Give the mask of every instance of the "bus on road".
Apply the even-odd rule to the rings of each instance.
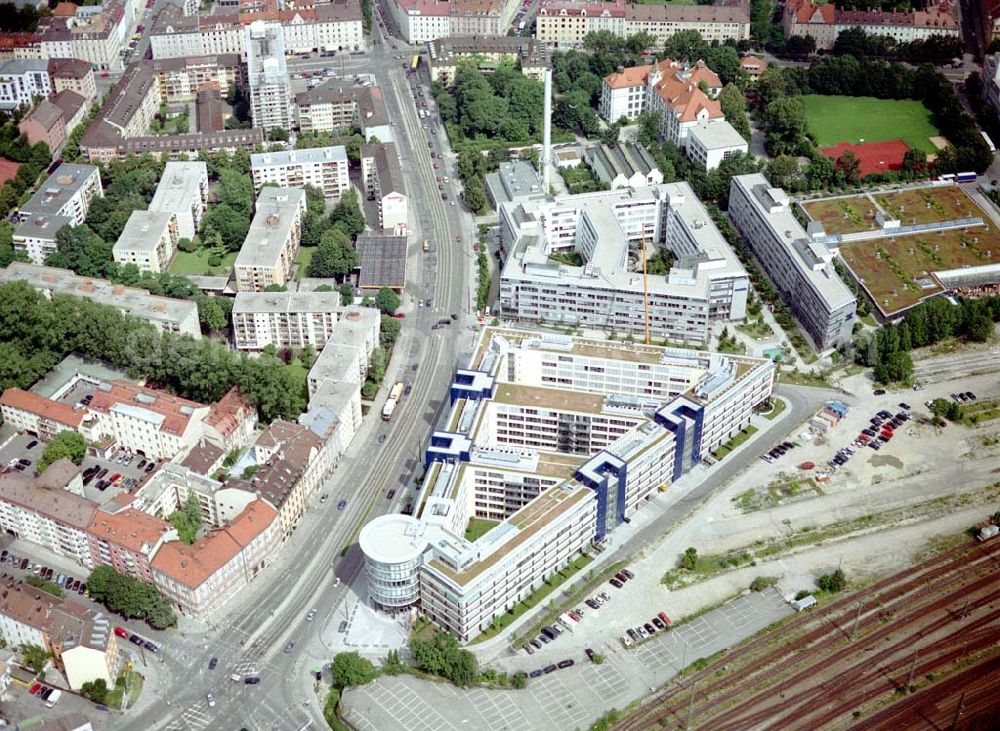
[[[414,55],[411,61],[410,68],[410,72],[414,72],[418,69],[420,61],[420,55]]]
[[[388,398],[384,405],[382,413],[382,420],[386,421],[390,420],[403,393],[404,385],[402,382],[397,382],[392,388]]]

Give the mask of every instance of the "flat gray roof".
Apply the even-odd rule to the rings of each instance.
[[[690,135],[698,139],[700,144],[707,150],[724,149],[749,144],[728,122],[723,120],[718,122],[700,122],[688,131]]]
[[[236,293],[232,311],[234,315],[239,314],[307,312],[335,312],[341,309],[341,298],[339,292],[241,292]]]
[[[86,180],[98,170],[95,166],[87,165],[63,163],[37,190],[21,208],[21,212],[55,213],[71,199],[83,186]]]
[[[191,201],[201,197],[200,189],[203,182],[207,185],[207,166],[205,162],[193,161],[168,161],[149,207],[150,211],[178,213],[191,210]]]
[[[26,220],[16,225],[13,236],[40,239],[55,239],[56,232],[65,225],[72,225],[73,219],[68,216],[31,212]]]
[[[270,167],[281,167],[299,164],[311,164],[327,162],[340,162],[346,165],[348,160],[345,146],[332,146],[326,147],[251,154],[251,168],[255,170]]]
[[[130,216],[122,232],[114,246],[114,250],[145,251],[154,252],[163,233],[169,226],[174,215],[173,213],[148,210],[144,211],[134,210]]]
[[[257,198],[256,211],[246,238],[234,263],[235,267],[274,266],[295,222],[298,210],[305,200],[305,190],[300,188],[288,188],[264,187]]]
[[[403,236],[363,235],[358,237],[356,245],[360,270],[359,288],[379,288],[383,286],[400,289],[405,283],[407,238]]]
[[[33,287],[55,294],[75,295],[113,306],[127,313],[148,321],[182,323],[192,316],[197,324],[197,305],[192,301],[151,295],[147,290],[111,284],[108,280],[77,276],[71,270],[13,261],[6,269],[0,270],[0,282],[23,280]]]

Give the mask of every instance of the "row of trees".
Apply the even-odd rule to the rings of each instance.
[[[365,229],[365,220],[354,189],[346,191],[328,217],[323,215],[325,203],[321,191],[307,188],[308,210],[303,237],[303,246],[314,245],[318,247],[311,260],[307,273],[310,277],[345,279],[357,265],[355,242],[358,235]]]
[[[104,360],[138,377],[143,375],[155,386],[204,403],[216,402],[234,385],[240,385],[244,398],[257,406],[261,418],[266,422],[276,418],[296,418],[305,406],[305,393],[286,366],[275,357],[252,358],[232,351],[223,343],[208,339],[194,341],[190,337],[158,332],[152,325],[122,313],[115,307],[71,296],[57,295],[50,300],[23,282],[0,285],[0,389],[15,386],[25,388],[36,381],[71,351]]]
[[[912,362],[908,351],[934,344],[948,337],[964,337],[977,342],[986,342],[992,335],[995,323],[1000,321],[1000,295],[978,299],[964,299],[957,307],[944,298],[933,298],[909,310],[898,324],[888,324],[874,331],[861,331],[854,340],[854,357],[857,363],[874,368],[874,378],[880,383],[909,380],[912,375]]]
[[[854,27],[841,32],[836,40],[832,51],[834,55],[859,58],[903,60],[918,63],[941,63],[957,58],[961,58],[964,53],[964,45],[961,38],[936,35],[910,42],[901,42],[889,35],[869,34],[861,27]]]
[[[164,629],[176,624],[177,618],[168,600],[152,585],[119,573],[109,566],[99,566],[92,571],[87,581],[88,591],[92,599],[104,605],[108,610],[122,615],[127,618],[140,618],[156,629]]]

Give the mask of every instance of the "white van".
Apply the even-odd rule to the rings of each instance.
[[[46,703],[46,708],[52,708],[57,704],[61,697],[62,691],[58,689],[54,689]]]

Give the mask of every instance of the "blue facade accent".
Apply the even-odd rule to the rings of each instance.
[[[598,454],[578,469],[575,475],[576,479],[594,492],[597,500],[595,540],[600,541],[607,535],[609,528],[617,527],[624,521],[627,477],[627,463],[610,453],[604,452]],[[609,520],[609,493],[612,489],[616,490],[613,499],[614,520]]]
[[[471,441],[464,435],[439,432],[433,432],[424,454],[425,468],[434,462],[442,462],[452,460],[457,460],[463,462],[469,462],[471,458]]]
[[[450,401],[452,405],[459,399],[464,399],[476,401],[486,399],[492,399],[495,391],[495,381],[492,375],[481,371],[460,370],[456,373],[449,390]]]

